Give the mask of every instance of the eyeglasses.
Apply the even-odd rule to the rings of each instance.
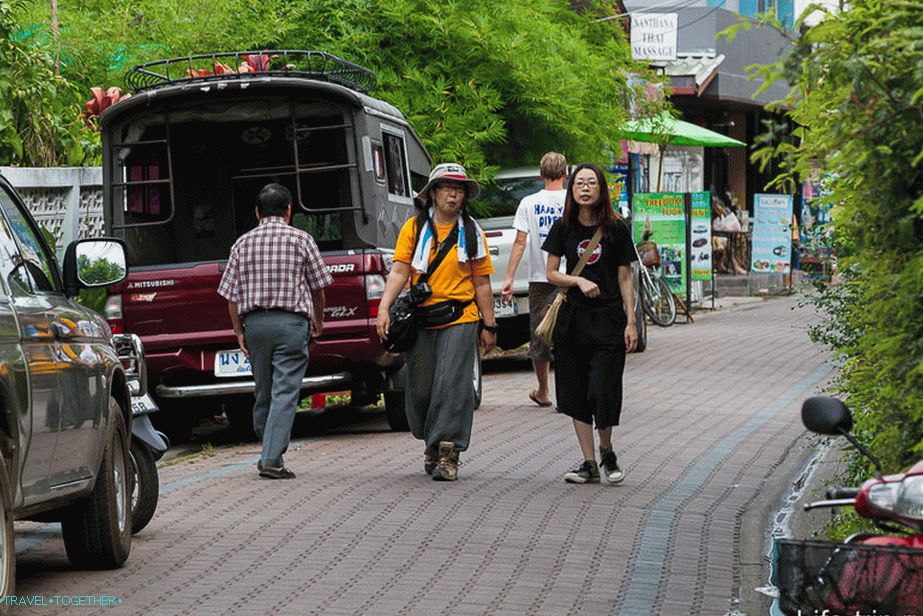
[[[574,182],[574,187],[578,189],[587,188],[595,188],[600,184],[595,180],[591,180],[589,181],[578,181]]]

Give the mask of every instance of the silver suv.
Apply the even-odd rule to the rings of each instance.
[[[131,406],[124,368],[112,344],[109,326],[99,315],[73,300],[81,288],[101,287],[121,281],[126,275],[125,253],[120,241],[103,239],[74,241],[66,251],[63,275],[47,242],[12,186],[0,174],[0,596],[14,596],[16,558],[13,520],[24,519],[61,523],[66,553],[75,566],[90,568],[113,568],[121,566],[130,553],[132,475],[129,471],[129,440],[131,432]]]

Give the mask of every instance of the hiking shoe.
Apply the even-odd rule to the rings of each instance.
[[[457,478],[457,473],[459,454],[456,450],[452,442],[441,441],[439,444],[438,457],[438,463],[435,468],[432,475],[433,480],[442,481],[455,481]]]
[[[625,476],[624,472],[620,468],[617,462],[617,457],[613,449],[600,447],[601,460],[600,465],[609,483],[617,484],[623,481]]]
[[[433,472],[437,465],[438,458],[436,453],[428,449],[424,453],[424,470],[427,475],[432,475]]]
[[[588,483],[600,483],[600,478],[599,469],[595,460],[585,460],[572,470],[566,473],[564,477],[565,481],[569,483],[577,483],[581,484]]]

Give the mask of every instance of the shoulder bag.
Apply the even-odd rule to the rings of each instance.
[[[536,328],[536,335],[549,349],[553,347],[553,340],[555,328],[561,307],[566,300],[566,290],[563,289],[558,292],[541,321]],[[591,239],[589,244],[570,275],[575,276],[579,276],[587,262],[590,256],[595,250],[601,239],[603,230],[601,225],[596,231]]]
[[[438,253],[428,267],[426,273],[422,274],[416,284],[412,285],[409,292],[397,298],[389,309],[390,323],[387,338],[382,340],[384,348],[390,353],[402,353],[412,348],[416,341],[420,327],[428,324],[421,315],[420,304],[431,295],[432,291],[427,282],[430,276],[440,265],[456,242],[458,237],[458,226],[457,223],[442,244]]]

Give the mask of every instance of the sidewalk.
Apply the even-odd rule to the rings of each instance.
[[[824,355],[808,341],[792,299],[780,299],[662,331],[644,353],[629,356],[625,380],[625,411],[614,442],[628,477],[620,486],[566,484],[561,477],[580,457],[569,419],[527,400],[534,379],[528,370],[486,375],[484,404],[476,414],[471,449],[463,454],[458,483],[435,483],[422,472],[422,446],[408,435],[389,432],[382,417],[322,436],[299,440],[285,460],[299,475],[295,481],[271,482],[256,477],[257,445],[220,448],[212,456],[163,468],[161,505],[150,526],[135,537],[129,563],[117,571],[75,571],[67,564],[57,525],[31,526],[17,538],[31,543],[19,560],[17,594],[113,595],[124,601],[116,610],[79,609],[77,613],[171,615],[175,614],[462,615],[717,615],[729,613],[754,592],[743,566],[761,561],[761,554],[742,550],[747,538],[762,536],[777,502],[776,492],[787,489],[793,450],[803,432],[798,416],[799,401],[820,389],[829,372]],[[50,614],[47,608],[28,608],[22,614]]]

